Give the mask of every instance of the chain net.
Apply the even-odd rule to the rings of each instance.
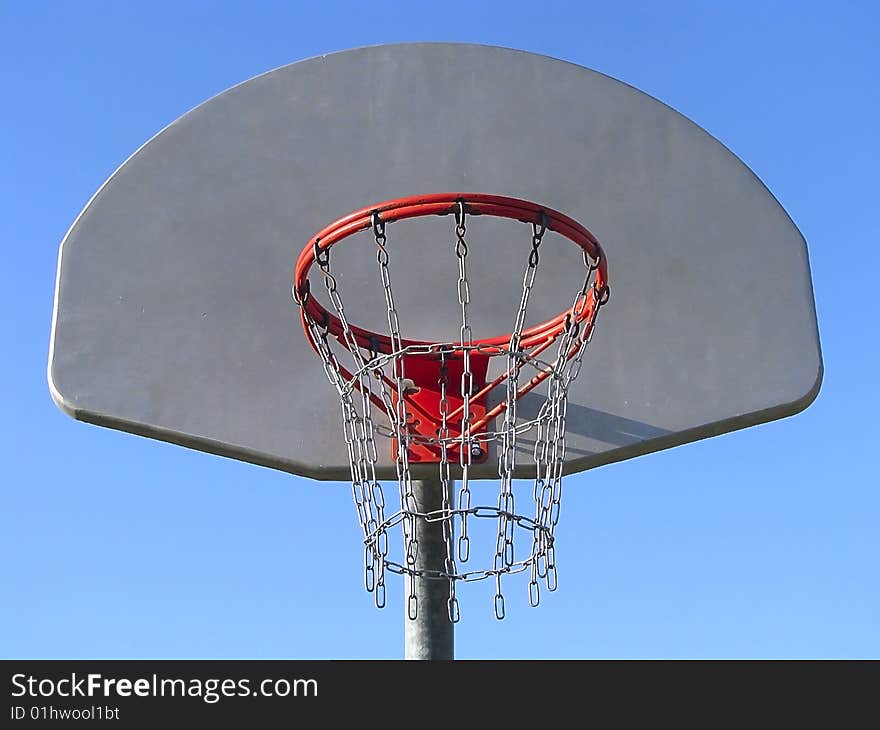
[[[419,610],[415,586],[418,579],[449,581],[449,620],[457,623],[460,614],[456,583],[491,579],[495,584],[494,613],[499,620],[506,614],[501,580],[512,574],[527,573],[529,605],[539,605],[541,586],[552,592],[557,588],[555,532],[560,516],[568,391],[581,369],[583,357],[594,331],[598,311],[608,298],[607,286],[597,289],[595,274],[600,262],[583,252],[584,280],[559,328],[537,346],[521,347],[529,302],[540,262],[540,247],[547,228],[544,217],[531,225],[531,240],[522,281],[522,291],[508,343],[490,348],[474,340],[470,317],[466,206],[460,202],[455,210],[453,249],[458,268],[457,297],[460,310],[459,339],[453,343],[413,344],[401,337],[399,316],[391,284],[386,226],[378,213],[371,214],[380,282],[383,288],[390,349],[381,353],[374,342],[366,347],[349,322],[330,263],[330,248],[314,247],[314,256],[328,297],[341,326],[336,334],[303,307],[303,323],[323,364],[324,373],[339,395],[344,439],[350,465],[352,495],[363,536],[364,583],[380,609],[386,602],[386,576],[389,572],[405,576],[408,583],[407,613],[414,620]],[[408,395],[413,383],[406,377],[406,361],[418,357],[431,358],[440,362],[437,386],[440,396],[435,435],[417,434],[410,426]],[[504,388],[504,399],[490,416],[500,423],[493,431],[487,422],[475,423],[473,405],[477,396],[471,359],[485,354],[504,359],[506,371],[483,389]],[[421,512],[414,496],[410,457],[412,446],[429,445],[439,453],[436,476],[442,489],[442,508]],[[494,444],[498,457],[499,494],[495,506],[473,504],[470,473],[474,458],[486,452]],[[492,567],[468,570],[472,519],[495,520],[497,527]],[[514,492],[514,474],[517,469],[517,444],[526,432],[534,439],[531,505],[518,513]],[[442,522],[445,551],[444,566],[431,570],[417,568],[418,524]],[[377,478],[377,437],[393,438],[399,508],[389,513],[384,490]],[[540,383],[544,388],[545,398],[534,419],[518,419],[517,399]],[[448,366],[453,360],[461,364],[460,383],[455,384],[462,404],[453,410],[448,396],[452,388]],[[399,525],[403,535],[403,555],[398,559],[389,555],[390,532]],[[514,548],[517,531],[527,536],[528,552],[518,557]],[[461,482],[453,496],[453,465]]]

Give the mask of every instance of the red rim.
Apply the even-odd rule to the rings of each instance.
[[[541,225],[542,219],[547,228],[572,241],[596,263],[596,278],[585,305],[577,317],[578,322],[587,319],[607,290],[607,265],[600,243],[585,227],[573,219],[551,208],[521,199],[478,193],[434,193],[391,200],[355,211],[331,223],[312,237],[302,251],[296,263],[293,290],[297,301],[302,307],[301,315],[307,334],[306,317],[325,325],[329,333],[336,337],[343,335],[343,325],[337,316],[331,313],[309,293],[308,274],[315,261],[316,251],[324,251],[357,232],[373,227],[373,215],[378,214],[381,221],[385,223],[422,216],[455,214],[463,204],[466,215],[488,215]],[[568,308],[552,319],[523,331],[520,345],[524,348],[532,347],[560,333],[570,312]],[[391,352],[391,337],[350,324],[351,331],[359,345],[387,354]],[[507,335],[473,340],[472,345],[489,350],[507,345],[511,336]],[[438,343],[403,338],[400,342],[402,347],[433,345]]]

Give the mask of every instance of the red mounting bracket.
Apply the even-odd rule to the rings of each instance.
[[[463,359],[460,355],[443,359],[436,356],[412,355],[403,357],[405,378],[413,383],[404,395],[408,417],[408,429],[412,435],[429,439],[437,439],[441,428],[441,370],[445,364],[448,439],[460,439],[464,399],[462,395]],[[481,421],[487,410],[485,394],[480,394],[486,384],[489,355],[471,350],[470,357],[471,386],[470,392],[476,395],[469,399],[470,418],[472,422]],[[441,462],[441,447],[435,443],[422,443],[418,441],[409,445],[408,457],[411,462],[436,463]],[[488,458],[485,441],[471,441],[471,463],[482,463]],[[454,464],[460,463],[460,442],[447,444],[447,459]],[[471,436],[477,436],[486,431],[486,423],[471,430]],[[398,440],[393,438],[392,455],[396,458],[398,447]],[[392,389],[392,401],[396,408],[398,396],[396,391]]]

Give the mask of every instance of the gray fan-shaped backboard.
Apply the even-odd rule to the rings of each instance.
[[[612,294],[568,401],[566,472],[577,471],[796,413],[811,403],[821,385],[822,365],[805,241],[786,213],[755,175],[717,140],[669,107],[621,82],[572,64],[519,51],[471,45],[411,44],[358,49],[295,63],[238,85],[185,114],[142,147],[102,186],[77,219],[61,245],[49,367],[50,391],[60,407],[75,418],[317,478],[344,479],[348,474],[337,396],[304,337],[290,292],[293,265],[303,245],[318,229],[352,210],[406,195],[459,190],[514,196],[548,205],[579,220],[597,236],[607,253]],[[455,339],[459,324],[451,220],[440,218],[389,225],[392,276],[405,336]],[[531,235],[526,225],[485,218],[469,225],[471,306],[478,337],[511,331]],[[365,233],[334,248],[334,263],[348,312],[358,324],[382,327],[383,313],[373,240]],[[547,236],[529,313],[533,323],[566,309],[580,284],[580,257],[562,238]],[[533,416],[542,398],[536,391],[520,404],[520,416]],[[380,446],[381,476],[394,475],[390,446]],[[479,474],[492,477],[498,469],[491,457]]]

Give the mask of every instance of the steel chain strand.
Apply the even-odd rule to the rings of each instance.
[[[396,432],[398,444],[396,466],[401,505],[407,514],[403,521],[404,548],[406,564],[415,565],[418,552],[418,539],[415,521],[410,514],[418,511],[418,506],[415,502],[409,465],[409,432],[408,415],[405,398],[406,392],[404,359],[400,356],[392,360],[392,369],[397,395],[397,402],[389,415]],[[377,248],[377,261],[386,304],[391,350],[400,352],[403,348],[400,331],[399,316],[396,310],[388,266],[389,256],[386,246],[385,222],[381,218],[378,212],[374,211],[372,215],[373,232]],[[415,581],[410,578],[407,612],[411,620],[416,620],[418,613],[418,599],[416,594]]]
[[[364,420],[365,427],[360,432],[365,433],[368,441],[366,451],[371,472],[368,480],[364,478],[363,460],[356,458],[353,431],[358,428],[355,422],[356,412],[351,396],[353,389],[342,386],[344,381],[337,361],[328,344],[326,330],[318,330],[316,321],[307,316],[307,325],[325,366],[325,372],[331,382],[342,395],[343,417],[343,429],[349,453],[350,466],[352,473],[352,488],[360,523],[365,533],[369,532],[372,525],[383,520],[384,499],[380,485],[375,476],[375,464],[377,457],[369,413]],[[384,563],[382,558],[387,552],[387,538],[382,534],[377,543],[380,556],[376,555],[374,545],[365,545],[365,586],[368,591],[373,591],[377,607],[382,608],[385,603],[384,578]],[[378,509],[376,518],[368,517],[369,511],[364,508],[364,496],[368,499],[371,495]],[[368,387],[360,391],[369,398]]]
[[[369,532],[368,524],[362,500],[363,484],[359,477],[354,445],[355,419],[355,408],[350,392],[345,390],[342,385],[343,380],[338,361],[329,346],[327,330],[321,330],[313,319],[307,316],[306,321],[312,339],[324,364],[325,374],[340,394],[344,436],[349,457],[350,470],[352,479],[352,491],[360,526],[366,536]],[[368,546],[365,550],[365,562],[364,581],[366,590],[371,592],[377,589],[374,595],[378,607],[384,606],[384,580],[381,575],[383,566],[380,560],[379,565],[380,579],[376,580],[375,576],[376,562]]]
[[[568,363],[573,341],[580,329],[576,318],[572,313],[579,305],[582,289],[576,297],[570,312],[566,315],[563,333],[558,346],[558,354],[554,364],[552,376],[549,380],[547,401],[549,417],[545,425],[545,438],[542,447],[544,453],[543,476],[539,492],[537,485],[535,490],[537,522],[547,529],[551,509],[553,492],[557,484],[562,465],[559,459],[560,439],[564,439],[564,417],[560,418],[567,396],[567,390],[562,382],[564,369]],[[533,544],[533,560],[528,587],[529,604],[534,607],[540,604],[540,596],[538,579],[546,576],[547,561],[546,556],[548,545],[542,533],[535,533]],[[585,282],[584,289],[589,285]],[[563,434],[559,433],[562,426]]]
[[[406,513],[402,509],[385,519],[383,523],[377,527],[375,531],[366,537],[364,541],[372,541],[379,534],[401,523]],[[475,506],[466,511],[471,516],[481,519],[497,519],[499,512],[498,508],[493,506]],[[439,522],[447,519],[447,512],[441,507],[440,509],[428,512],[418,512],[412,515],[427,522]],[[530,531],[545,529],[532,518],[522,515],[511,515],[510,517],[518,526]],[[453,509],[448,512],[454,516],[460,516],[461,511]]]
[[[437,434],[440,444],[440,457],[439,474],[442,493],[443,533],[446,554],[444,564],[445,572],[448,576],[449,594],[447,609],[450,622],[457,623],[460,617],[460,608],[456,592],[455,580],[456,568],[454,554],[454,527],[451,502],[450,468],[448,458],[448,447],[449,429],[448,425],[449,403],[447,395],[448,379],[448,367],[445,353],[441,351],[441,362],[439,378],[440,397],[438,409],[441,420],[441,424]],[[430,519],[425,517],[426,523]]]
[[[554,455],[556,464],[551,492],[551,502],[549,512],[549,524],[546,525],[551,542],[546,552],[546,567],[544,576],[548,590],[555,591],[558,584],[558,580],[554,549],[551,543],[559,520],[562,492],[562,466],[564,462],[566,447],[565,434],[566,428],[567,396],[570,385],[579,374],[586,349],[592,339],[599,310],[607,300],[607,292],[598,292],[593,284],[594,298],[594,306],[579,341],[577,352],[568,362],[563,384],[564,398],[558,407],[558,417],[556,430],[559,434],[558,442],[554,446],[556,451]],[[598,264],[592,265],[585,257],[588,267],[587,282]]]
[[[344,343],[354,361],[357,382],[361,400],[361,413],[357,411],[353,399],[349,398],[348,416],[354,420],[348,425],[354,429],[354,460],[350,462],[354,490],[360,493],[363,516],[367,531],[376,521],[373,505],[373,495],[377,489],[381,491],[369,466],[370,459],[375,463],[375,455],[371,451],[368,441],[372,434],[371,401],[370,379],[359,346],[345,314],[345,309],[338,291],[337,281],[331,272],[329,248],[321,250],[317,240],[314,245],[314,256],[322,274],[327,292],[342,328]],[[374,547],[370,546],[371,561],[365,555],[365,585],[371,593],[376,583],[375,571],[382,572],[381,565],[383,558]],[[377,592],[374,597],[379,608],[384,604],[384,596]]]
[[[466,231],[466,213],[463,201],[458,201],[458,206],[455,212],[455,252],[458,259],[459,276],[457,284],[457,289],[462,321],[459,342],[462,347],[463,370],[461,376],[460,389],[462,400],[462,411],[460,433],[459,461],[462,473],[462,482],[458,496],[458,510],[466,510],[470,508],[471,496],[469,481],[469,469],[472,459],[470,399],[472,392],[472,375],[470,367],[470,353],[474,343],[468,315],[468,306],[470,301],[466,262],[468,251],[468,245],[465,239]],[[468,562],[470,542],[467,530],[467,519],[466,512],[462,512],[458,545],[458,557],[461,562]]]
[[[512,565],[515,560],[513,534],[513,524],[505,513],[513,513],[515,509],[513,489],[513,476],[515,469],[516,427],[519,373],[522,366],[521,337],[526,318],[527,309],[539,262],[539,248],[546,230],[546,216],[542,213],[538,223],[532,223],[531,249],[523,276],[522,293],[507,351],[506,405],[502,441],[499,458],[500,492],[498,506],[502,513],[499,519],[494,566],[496,570]]]
[[[549,401],[545,401],[542,405],[536,420],[536,438],[534,451],[535,471],[535,479],[533,489],[533,497],[535,505],[535,514],[534,521],[537,525],[541,525],[541,495],[543,491],[545,480],[545,470],[550,447],[549,440],[549,426],[548,421],[550,410]],[[543,532],[536,530],[533,534],[531,554],[532,564],[536,564],[546,548]],[[535,581],[535,575],[533,571],[530,580]]]
[[[382,524],[374,537],[382,557],[379,569],[379,576],[377,580],[377,587],[381,589],[383,600],[385,592],[384,571],[389,565],[387,557],[389,545],[388,530],[403,521],[404,515],[401,511],[392,523],[387,518],[382,528]],[[392,360],[376,365],[372,372],[378,384],[378,389],[383,405],[384,411],[388,414],[390,423],[394,424],[396,420],[396,411],[392,401],[389,389],[382,374],[381,367]],[[399,439],[399,431],[393,427],[385,436]],[[403,499],[401,494],[401,506],[403,506]]]
[[[378,452],[375,441],[375,426],[373,421],[371,408],[365,408],[364,427],[367,458],[367,480],[364,485],[364,489],[369,492],[371,505],[375,512],[375,517],[371,509],[369,524],[376,526],[384,521],[385,498],[381,483],[377,480],[376,469],[376,464],[378,460]],[[383,532],[378,536],[374,544],[370,546],[374,559],[374,569],[377,573],[376,580],[377,591],[374,595],[377,607],[384,608],[384,563],[388,548],[387,534]],[[370,360],[374,360],[376,352],[372,351]],[[367,393],[368,403],[371,403],[371,394]],[[369,380],[369,368],[367,377]]]
[[[361,421],[363,450],[361,456],[361,471],[364,481],[364,498],[369,524],[374,525],[383,520],[381,507],[384,503],[384,498],[381,492],[381,485],[376,481],[375,467],[378,457],[374,436],[374,426],[372,416],[372,396],[369,373],[362,353],[359,359],[364,365],[360,368],[361,372],[355,376],[360,384],[359,390],[361,397],[362,417]]]
[[[554,556],[551,552],[552,541],[548,546],[545,535],[553,536],[555,524],[554,519],[558,521],[561,496],[561,472],[565,454],[565,413],[567,409],[567,388],[565,383],[555,379],[551,384],[552,394],[551,418],[547,425],[547,430],[550,435],[550,455],[548,459],[544,486],[541,493],[538,507],[539,515],[538,522],[547,532],[541,532],[538,540],[543,542],[536,558],[529,584],[529,599],[531,605],[538,605],[539,599],[538,578],[545,579],[549,589],[556,589],[556,569]]]
[[[548,525],[554,488],[558,488],[558,476],[561,472],[561,463],[557,461],[559,454],[560,424],[560,404],[567,396],[567,388],[562,384],[563,371],[569,361],[573,341],[579,330],[578,315],[582,313],[586,302],[585,298],[593,269],[588,265],[584,285],[578,293],[564,321],[563,332],[558,345],[558,353],[553,365],[548,385],[548,394],[544,406],[547,419],[540,424],[541,433],[536,442],[535,453],[536,475],[534,490],[536,521],[544,527]],[[545,532],[534,532],[532,550],[533,560],[528,588],[530,605],[537,606],[540,600],[538,577],[545,577],[547,564],[546,553],[548,548]],[[562,424],[564,440],[564,418]]]
[[[550,385],[550,404],[551,416],[546,426],[552,445],[546,473],[546,478],[537,507],[539,514],[538,522],[546,531],[535,532],[537,540],[543,540],[545,534],[549,536],[549,544],[539,551],[540,555],[536,560],[530,583],[530,602],[538,600],[537,576],[545,579],[548,590],[555,590],[558,584],[553,535],[559,519],[562,493],[562,473],[566,449],[566,425],[567,401],[570,384],[578,376],[586,348],[592,338],[599,309],[607,300],[607,291],[599,293],[594,282],[593,275],[599,264],[599,260],[591,261],[585,254],[584,259],[586,270],[585,283],[572,306],[563,340],[560,344],[559,357],[562,367],[558,377],[554,377]],[[593,291],[593,308],[581,335],[572,324],[588,304],[590,287]],[[578,336],[576,350],[572,353],[573,341]]]
[[[498,571],[489,569],[469,571],[454,576],[457,581],[461,581],[466,583],[477,582],[490,578],[495,578],[500,574],[511,575],[523,572],[529,568],[528,561],[518,561],[511,568]],[[442,570],[412,569],[408,568],[399,563],[388,560],[387,571],[398,575],[435,580],[448,580],[449,576]]]
[[[446,569],[419,569],[390,560],[386,560],[386,571],[410,577],[462,581],[467,582],[478,581],[490,577],[495,577],[497,582],[502,575],[518,573],[530,569],[532,562],[531,555],[528,559],[514,562],[511,566],[496,570],[492,569],[469,571],[462,573],[451,573]],[[450,515],[443,508],[429,512],[417,513],[416,517],[427,522],[448,522]],[[468,513],[478,518],[498,519],[499,510],[494,507],[472,507]],[[392,527],[402,521],[404,515],[402,511],[387,518],[385,523],[378,528],[379,533]],[[523,516],[515,516],[515,522],[521,527],[528,530],[542,529],[530,518]],[[453,516],[459,511],[453,510]],[[552,544],[552,538],[547,540]],[[497,604],[502,606],[502,600]]]

